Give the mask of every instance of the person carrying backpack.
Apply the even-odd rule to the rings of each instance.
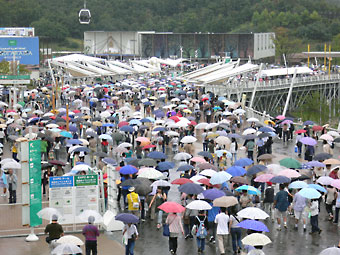
[[[192,231],[197,233],[191,233],[196,235],[197,244],[199,253],[203,253],[205,248],[205,239],[207,235],[207,231],[206,227],[208,226],[208,219],[206,215],[205,211],[201,210],[200,212],[199,210],[198,216],[196,216],[193,229],[193,230],[197,229],[195,230],[197,231]]]

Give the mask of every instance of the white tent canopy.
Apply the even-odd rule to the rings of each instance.
[[[73,54],[69,55],[53,58],[54,61],[63,62],[71,62],[69,61],[77,62],[81,62],[94,61],[98,62],[99,61],[103,61],[103,59],[89,56],[81,54]]]
[[[307,67],[292,67],[288,68],[280,68],[274,69],[262,70],[261,77],[281,76],[288,75],[293,75],[295,71],[295,69],[297,70],[297,74],[309,74],[313,73],[313,70]]]

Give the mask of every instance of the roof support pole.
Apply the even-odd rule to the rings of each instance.
[[[297,69],[295,69],[294,73],[290,86],[287,98],[285,104],[284,110],[283,110],[282,114],[284,117],[287,111],[290,99],[292,94],[294,83],[296,77],[297,71]]]
[[[259,81],[262,74],[262,71],[263,63],[261,63],[259,69],[258,75],[256,80],[252,94],[250,103],[249,108],[252,108],[253,107],[253,103],[254,101],[255,95]]]

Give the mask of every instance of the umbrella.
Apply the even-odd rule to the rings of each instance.
[[[331,185],[331,184],[334,179],[328,176],[321,176],[323,177],[319,177],[316,182],[321,184],[322,185]]]
[[[166,153],[155,151],[150,152],[147,156],[147,157],[154,159],[165,159],[168,157],[164,154]]]
[[[73,137],[72,134],[66,131],[62,131],[61,133],[60,131],[60,136],[62,136],[68,138],[72,138]]]
[[[269,230],[265,224],[259,221],[253,220],[245,220],[236,225],[244,229],[248,229],[261,232],[269,232]]]
[[[170,187],[171,185],[170,183],[164,180],[159,180],[154,182],[150,185],[152,186],[161,187]]]
[[[263,171],[266,171],[267,169],[267,167],[263,165],[255,165],[251,167],[247,170],[247,171],[246,175],[249,176],[251,176]]]
[[[238,204],[238,201],[236,197],[232,196],[221,196],[223,197],[216,198],[213,202],[213,206],[218,207],[225,207],[225,208],[233,206]]]
[[[323,161],[324,164],[329,165],[336,164],[340,164],[340,160],[334,159],[335,158],[331,158],[329,159],[325,159],[327,160]]]
[[[254,163],[254,161],[248,158],[242,158],[238,160],[233,164],[236,166],[238,166],[243,167],[248,166]]]
[[[217,167],[209,163],[202,163],[198,165],[198,167],[200,170],[211,169],[217,171],[219,170]]]
[[[10,161],[8,162],[7,162],[2,165],[2,169],[21,169],[21,164],[15,161]]]
[[[332,155],[327,153],[319,153],[315,155],[314,158],[315,161],[324,161],[324,160],[332,158]]]
[[[144,171],[139,174],[138,173],[138,178],[157,179],[165,178],[164,177],[163,173],[155,169],[149,168],[149,169]]]
[[[333,180],[331,183],[331,186],[336,187],[334,188],[340,189],[340,179],[335,179],[337,180]]]
[[[269,180],[270,182],[275,183],[287,183],[291,182],[291,179],[285,176],[275,176]]]
[[[234,177],[235,176],[244,176],[242,175],[246,174],[246,170],[243,168],[239,166],[234,166],[230,167],[225,171],[230,174]]]
[[[249,184],[249,182],[247,178],[246,177],[236,176],[234,178],[233,176],[230,180],[230,182],[232,182],[242,184]]]
[[[54,248],[51,253],[52,254],[60,255],[65,254],[77,254],[82,253],[82,251],[77,245],[68,243],[62,243]]]
[[[145,196],[149,194],[152,190],[151,184],[152,184],[150,180],[146,178],[139,178],[137,179],[141,182],[138,184],[133,185],[135,188],[135,192],[140,195],[143,196]]]
[[[204,170],[198,174],[205,176],[211,177],[215,174],[218,173],[214,170],[210,169],[206,169]]]
[[[185,165],[181,165],[177,170],[178,171],[188,171],[195,168],[194,167],[194,166],[187,164],[183,164]]]
[[[325,188],[318,184],[308,184],[308,187],[313,188],[321,192],[326,193],[327,193],[327,190]]]
[[[193,157],[189,154],[184,152],[179,152],[181,153],[177,153],[174,157],[174,160],[179,160],[177,161],[183,160],[187,160]]]
[[[314,146],[318,143],[317,142],[315,139],[308,137],[304,137],[300,139],[300,141],[301,143],[307,145]]]
[[[166,201],[168,202],[165,202],[159,206],[157,207],[167,213],[180,213],[184,211],[185,211],[185,207],[175,202],[170,201]]]
[[[62,215],[57,209],[51,207],[47,207],[43,209],[38,212],[37,215],[38,217],[46,220],[50,221],[53,215],[57,215],[59,219],[60,217],[61,219]]]
[[[79,216],[78,214],[79,219],[85,222],[88,222],[89,217],[94,217],[95,220],[94,223],[101,223],[103,221],[103,217],[98,212],[94,210],[84,210]]]
[[[247,190],[248,193],[252,195],[259,195],[262,193],[259,190],[252,186],[247,185],[243,185],[239,187],[236,190],[236,191]]]
[[[160,171],[164,171],[174,168],[175,164],[171,162],[166,161],[158,163],[157,167],[155,168]]]
[[[318,254],[321,255],[340,255],[340,248],[336,247],[332,247],[325,249],[320,253]]]
[[[99,139],[110,140],[112,140],[112,137],[110,135],[106,134],[103,134],[99,136]]]
[[[121,127],[120,130],[121,131],[126,132],[130,132],[131,133],[135,131],[135,129],[131,126],[125,125]]]
[[[146,158],[139,160],[138,163],[140,166],[157,166],[157,162],[153,159],[149,158]]]
[[[301,196],[302,196],[309,199],[317,199],[321,196],[321,192],[320,194],[316,189],[312,188],[304,188],[302,189],[298,192]]]
[[[297,178],[301,176],[301,174],[294,170],[288,169],[286,170],[281,171],[277,174],[280,176],[284,176],[290,178]]]
[[[51,160],[47,162],[53,165],[57,165],[64,166],[67,164],[63,162],[58,160]]]
[[[127,166],[123,166],[119,171],[121,174],[125,175],[134,174],[138,172],[137,168],[131,165],[125,165]]]
[[[203,192],[203,188],[199,185],[194,183],[188,183],[181,185],[178,189],[180,190],[178,191],[188,194],[199,194]]]
[[[203,157],[209,158],[209,159],[213,158],[212,154],[210,152],[206,151],[202,151],[197,154]]]
[[[271,154],[263,154],[257,158],[259,159],[257,160],[270,160],[274,158],[274,157],[276,157]]]
[[[100,158],[104,158],[108,156],[108,154],[103,152],[99,152],[95,153],[96,156]]]
[[[196,157],[191,158],[190,160],[197,163],[206,163],[206,160],[204,158],[196,156]]]
[[[128,213],[122,213],[117,215],[116,215],[115,219],[123,222],[124,223],[128,224],[129,223],[134,224],[139,222],[139,218],[136,216],[132,214]]]
[[[248,207],[241,210],[237,213],[238,216],[242,218],[253,219],[261,219],[263,220],[269,217],[269,215],[267,213],[260,209],[255,207]]]
[[[182,185],[186,183],[193,183],[193,181],[189,179],[185,178],[178,178],[171,182],[171,184],[173,184]]]
[[[281,166],[284,166],[288,168],[299,169],[301,168],[301,163],[297,160],[293,158],[285,158],[279,161],[279,162]]]
[[[231,144],[231,140],[227,137],[223,136],[220,136],[216,138],[215,141],[217,143],[221,145],[227,145]]]
[[[307,188],[308,186],[308,184],[302,181],[296,181],[292,182],[291,184],[289,184],[288,188],[291,189],[298,189]]]
[[[181,140],[180,142],[183,143],[193,143],[197,141],[197,138],[196,138],[192,136],[184,136]]]
[[[327,166],[323,163],[318,161],[310,161],[306,163],[305,164],[311,167],[323,167]]]
[[[271,243],[271,241],[266,235],[258,233],[255,233],[248,235],[244,238],[241,240],[244,245],[259,246],[264,246],[270,243]]]
[[[254,181],[257,182],[266,183],[264,182],[268,182],[275,176],[272,174],[262,174],[264,175],[260,175],[256,177]]]
[[[314,125],[314,122],[309,120],[306,121],[302,124],[306,126],[307,125]]]
[[[215,188],[212,189],[204,190],[203,193],[204,198],[206,199],[213,200],[220,197],[225,196],[225,193],[222,191]]]
[[[102,162],[106,163],[104,164],[109,164],[115,166],[117,165],[117,163],[113,158],[105,157],[106,158],[102,159]]]
[[[192,210],[209,210],[213,207],[210,204],[205,201],[201,200],[195,200],[191,202],[185,207]]]
[[[268,173],[275,174],[279,173],[280,171],[287,170],[287,168],[283,166],[276,164],[269,164],[268,166],[267,164]]]
[[[221,184],[231,179],[232,175],[224,171],[220,171],[222,172],[217,172],[211,177],[210,182],[213,185],[217,184]]]
[[[119,185],[122,186],[136,186],[141,184],[141,179],[132,179],[130,178],[125,180]]]
[[[327,134],[322,134],[324,135],[321,135],[319,139],[328,141],[332,142],[334,139],[331,135]]]
[[[62,243],[67,244],[73,244],[79,246],[84,245],[84,242],[79,238],[75,236],[71,235],[67,235],[60,237],[57,241],[57,243],[64,244]]]

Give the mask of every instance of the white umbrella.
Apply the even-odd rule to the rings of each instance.
[[[100,117],[103,118],[107,118],[107,117],[111,116],[111,113],[107,111],[103,111],[105,112],[100,113]]]
[[[74,254],[82,253],[82,251],[78,246],[73,244],[64,243],[59,245],[54,249],[52,250],[51,254],[59,255]]]
[[[258,122],[260,121],[256,118],[252,117],[252,118],[247,119],[247,122]]]
[[[257,233],[254,233],[247,236],[241,240],[244,245],[259,246],[264,246],[272,242],[266,235]]]
[[[322,134],[324,135],[321,135],[319,139],[328,141],[332,142],[334,139],[331,135],[327,134]]]
[[[48,124],[45,126],[48,128],[58,128],[59,126],[59,125],[52,123]]]
[[[209,123],[200,123],[196,125],[195,128],[196,129],[205,129],[208,124]]]
[[[118,147],[123,148],[132,147],[132,144],[130,143],[125,142],[121,143]]]
[[[255,207],[248,207],[239,211],[239,212],[236,214],[242,218],[253,219],[265,219],[269,217],[269,215],[267,213],[260,209]]]
[[[209,210],[213,207],[210,204],[205,201],[201,200],[195,200],[191,202],[185,207],[192,210]]]
[[[42,114],[45,113],[40,110],[36,110],[32,112],[35,114]]]
[[[217,184],[221,184],[231,179],[232,177],[232,175],[224,171],[219,171],[221,172],[217,172],[211,177],[210,182],[213,185]]]
[[[244,114],[246,111],[242,109],[237,109],[233,111],[233,113],[238,114]]]
[[[334,182],[334,179],[328,176],[323,176],[319,178],[318,178],[316,182],[323,185],[330,185],[333,180]]]
[[[91,167],[89,165],[85,164],[79,164],[75,166],[72,168],[72,171],[89,171],[90,168],[91,170]]]
[[[164,177],[164,175],[160,171],[153,169],[149,169],[147,170],[146,170],[142,172],[138,175],[138,178],[157,179],[163,179]]]
[[[55,115],[54,114],[50,112],[46,113],[42,116],[46,117],[50,117]]]
[[[338,132],[334,131],[328,131],[327,134],[334,137],[339,137],[340,135]]]
[[[131,108],[127,107],[128,106],[124,106],[120,108],[119,111],[131,111]]]
[[[78,214],[79,219],[85,222],[88,222],[88,218],[92,216],[92,217],[96,218],[95,219],[94,223],[100,223],[104,220],[103,219],[99,212],[98,212],[94,210],[87,210],[83,211],[79,216]]]
[[[80,245],[84,245],[84,242],[79,238],[75,236],[71,235],[67,235],[60,237],[57,241],[57,243],[64,244],[62,243],[69,244]]]
[[[216,138],[215,141],[217,143],[223,145],[227,145],[231,144],[231,140],[227,137],[223,136],[220,136]]]
[[[193,143],[197,141],[197,138],[196,138],[192,136],[186,136],[182,138],[181,141],[183,143]]]
[[[209,124],[204,128],[208,129],[212,129],[218,126],[220,124],[216,123],[211,123]]]
[[[252,128],[248,128],[245,130],[244,131],[242,134],[243,135],[247,135],[256,133],[256,130]]]
[[[189,154],[184,152],[179,152],[181,153],[177,153],[174,157],[174,160],[186,160],[191,158],[193,157]]]
[[[207,179],[207,177],[200,175],[196,175],[192,177],[191,176],[190,180],[197,184],[203,184],[198,182],[198,181],[202,179]]]
[[[21,164],[19,164],[19,163],[15,161],[16,162],[10,161],[12,162],[8,162],[4,164],[3,163],[2,169],[21,169]]]
[[[78,139],[83,143],[81,144],[85,146],[89,145],[89,142],[87,140],[79,138],[81,139]]]
[[[62,214],[56,209],[51,207],[47,207],[43,209],[38,212],[37,215],[38,217],[43,219],[48,220],[50,221],[53,215],[57,215],[59,220],[62,216]]]
[[[159,180],[154,182],[150,185],[152,186],[159,187],[170,187],[171,185],[170,183],[164,180]]]
[[[321,255],[340,255],[340,249],[336,247],[332,247],[325,249],[320,253],[318,254]]]
[[[6,159],[2,159],[0,162],[1,165],[3,165],[9,162],[13,162],[16,163],[16,161],[12,158],[4,158]]]
[[[211,177],[212,176],[216,173],[217,173],[215,170],[211,169],[207,169],[203,170],[201,173],[200,171],[200,175]]]
[[[267,173],[274,174],[274,175],[277,174],[282,171],[287,170],[289,169],[285,167],[278,164],[269,164],[268,166],[267,164],[267,169],[268,169]]]
[[[169,136],[179,136],[179,133],[174,131],[167,131],[165,134]]]

